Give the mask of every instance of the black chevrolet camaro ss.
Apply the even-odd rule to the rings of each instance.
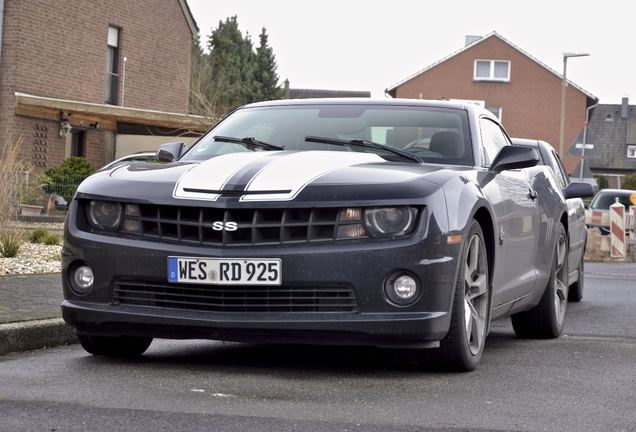
[[[451,370],[471,370],[479,365],[490,320],[511,315],[515,331],[520,337],[557,338],[563,329],[568,295],[568,212],[566,199],[587,194],[589,189],[573,182],[563,190],[548,167],[540,165],[536,149],[513,145],[496,118],[478,106],[451,102],[409,100],[327,99],[265,102],[244,106],[232,112],[189,149],[179,142],[163,145],[156,156],[164,163],[137,164],[100,172],[82,182],[69,208],[63,252],[64,319],[75,328],[83,348],[95,355],[130,356],[142,354],[154,338],[197,338],[253,342],[371,345],[414,349]]]

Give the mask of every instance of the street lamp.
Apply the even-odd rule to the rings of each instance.
[[[579,57],[588,56],[591,54],[585,53],[576,53],[565,52],[563,55],[563,69],[562,86],[561,105],[560,128],[559,155],[564,160],[564,149],[563,151],[564,143],[565,123],[566,103],[566,96],[567,80],[566,76],[567,72],[567,59],[571,57]]]

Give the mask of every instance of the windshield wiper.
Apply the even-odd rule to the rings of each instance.
[[[304,141],[325,144],[331,144],[345,146],[355,146],[383,150],[420,164],[422,161],[419,157],[407,152],[396,149],[389,146],[362,139],[354,139],[348,140],[344,139],[310,136],[306,136]]]
[[[240,138],[224,136],[220,136],[213,136],[213,141],[221,141],[239,144],[243,144],[249,147],[256,147],[268,150],[284,150],[284,147],[279,146],[271,144],[258,140],[253,137],[248,137]]]

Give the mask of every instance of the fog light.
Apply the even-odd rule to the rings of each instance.
[[[79,293],[87,293],[93,285],[94,281],[94,276],[93,272],[91,268],[87,266],[80,266],[74,271],[73,275],[74,289]]]
[[[417,285],[415,281],[412,277],[407,275],[403,275],[396,279],[394,283],[394,290],[397,296],[403,299],[408,300],[412,298],[416,294],[417,290]]]
[[[396,273],[387,279],[385,286],[385,292],[389,300],[394,303],[403,306],[413,303],[417,299],[420,290],[417,282],[414,277],[404,273]]]

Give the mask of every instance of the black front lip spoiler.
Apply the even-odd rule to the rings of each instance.
[[[439,340],[447,333],[447,312],[383,313],[361,313],[351,314],[329,313],[309,313],[287,314],[265,313],[260,314],[212,313],[189,311],[173,311],[156,308],[91,303],[65,300],[62,304],[63,319],[81,334],[112,336],[126,335],[131,336],[146,336],[171,339],[209,339],[241,342],[294,343],[340,345],[368,345],[397,348],[433,348],[439,346]]]

